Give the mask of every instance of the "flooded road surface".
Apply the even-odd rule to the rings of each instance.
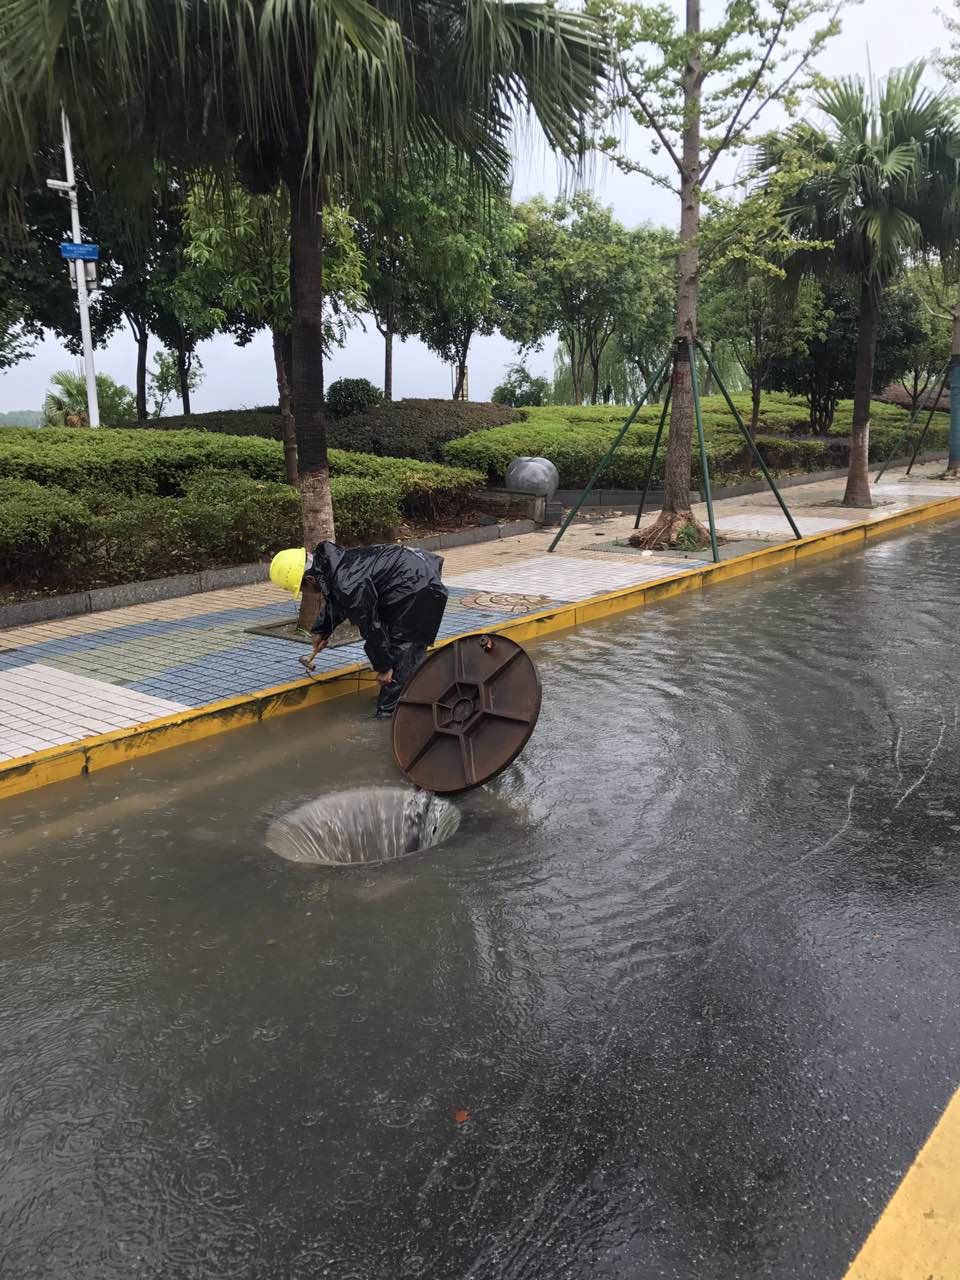
[[[450,843],[387,869],[332,871],[289,864],[264,848],[268,821],[297,804],[341,788],[395,782],[385,730],[355,698],[0,805],[0,1271],[12,1280],[317,1280],[755,1280],[826,1280],[841,1275],[960,1078],[960,798],[957,793],[960,528],[941,523],[850,555],[742,581],[535,646],[545,692],[539,729],[520,761],[491,788],[461,800],[462,826]]]

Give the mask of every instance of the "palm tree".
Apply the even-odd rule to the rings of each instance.
[[[484,180],[500,179],[508,167],[508,141],[518,110],[532,110],[553,147],[570,157],[582,154],[584,131],[606,74],[607,53],[600,29],[591,19],[532,0],[432,0],[429,5],[400,0],[210,0],[195,5],[154,0],[0,0],[0,188],[20,181],[43,140],[55,135],[61,102],[72,123],[75,144],[93,173],[111,166],[127,177],[132,219],[141,183],[152,191],[154,166],[237,174],[252,193],[266,193],[282,182],[289,191],[291,218],[293,396],[306,544],[332,536],[322,357],[324,329],[324,196],[334,184],[344,193],[363,188],[373,155],[402,157],[408,149],[440,155],[453,147]]]
[[[943,197],[932,185],[932,174],[943,171],[943,156],[956,147],[958,129],[955,100],[945,91],[935,93],[922,86],[923,62],[892,72],[875,95],[859,77],[846,78],[824,89],[816,103],[828,119],[824,130],[801,126],[765,147],[760,162],[765,170],[774,167],[789,146],[807,155],[814,171],[784,203],[784,213],[792,229],[810,240],[832,243],[832,249],[799,250],[791,260],[794,270],[851,274],[860,281],[860,297],[852,433],[844,506],[871,507],[868,471],[869,433],[880,297],[909,258],[929,242],[923,223],[936,215],[932,206]]]
[[[54,374],[43,404],[43,425],[50,427],[88,427],[86,378],[83,369],[75,371],[63,370]],[[99,373],[96,377],[97,391],[103,425],[110,427],[124,427],[136,420],[136,402],[129,388],[114,381],[109,375]]]

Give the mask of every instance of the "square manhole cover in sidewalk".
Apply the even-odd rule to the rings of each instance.
[[[290,620],[246,629],[248,634],[258,635],[289,641],[310,646],[313,638],[310,633],[300,629],[295,617]],[[342,625],[335,630],[326,648],[334,648],[359,643],[362,638],[357,628],[348,623]]]

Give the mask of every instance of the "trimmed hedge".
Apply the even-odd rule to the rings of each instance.
[[[246,437],[252,436],[275,440],[282,440],[282,419],[277,408],[264,407],[253,409],[225,410],[185,415],[174,415],[151,419],[142,425],[136,422],[127,423],[122,430],[155,431],[196,431],[208,434],[222,434]]]
[[[137,430],[42,430],[0,427],[0,478],[28,480],[76,493],[96,489],[109,491],[114,495],[151,494],[160,497],[185,497],[201,473],[228,473],[267,485],[281,483],[284,475],[282,447],[278,442],[187,431],[174,433]],[[329,451],[333,480],[353,476],[392,490],[396,525],[402,515],[412,519],[432,518],[459,508],[483,478],[475,472],[411,460],[350,453],[336,449]]]
[[[0,428],[0,477],[30,479],[44,485],[56,485],[73,492],[88,488],[108,488],[116,494],[153,493],[163,497],[181,495],[189,478],[198,471],[213,469],[237,472],[257,480],[268,481],[282,478],[282,447],[274,442],[195,432],[181,432],[174,435],[161,431],[92,429],[34,429]]]
[[[329,436],[331,444],[344,449],[382,456],[412,458],[427,462],[444,462],[444,446],[450,441],[471,433],[520,421],[522,414],[509,406],[435,400],[404,400],[371,407],[363,412],[351,414],[330,423]]]
[[[299,492],[283,483],[282,446],[277,442],[194,432],[95,431],[0,428],[0,581],[21,586],[65,588],[98,582],[115,583],[168,575],[214,565],[249,562],[301,540]],[[348,544],[390,537],[404,519],[425,519],[460,510],[483,479],[477,472],[434,464],[331,450],[331,492],[339,539]]]
[[[480,469],[492,483],[502,483],[508,464],[517,456],[546,456],[559,468],[561,488],[577,488],[586,484],[626,417],[624,407],[566,408],[551,406],[525,410],[523,422],[477,432],[448,443],[444,452],[449,463]],[[806,403],[782,394],[764,396],[757,440],[768,466],[777,471],[811,471],[841,467],[846,464],[853,403],[841,401],[831,433],[824,437],[798,437],[809,429]],[[759,473],[728,409],[720,396],[703,397],[702,414],[712,479],[732,481]],[[643,488],[662,406],[644,407],[605,471],[603,483],[607,488]],[[890,454],[909,417],[898,407],[879,403],[873,406],[870,460],[882,460]],[[932,451],[945,448],[949,428],[942,422],[931,425],[925,447]],[[668,429],[658,452],[653,481],[662,484]],[[732,398],[745,421],[749,421],[749,396],[741,394]],[[921,428],[915,425],[903,448],[909,448]],[[699,458],[694,447],[694,476],[699,479]]]
[[[0,479],[0,581],[10,585],[69,589],[95,583],[116,583],[160,577],[218,565],[249,562],[273,553],[278,547],[296,545],[301,538],[299,494],[285,484],[260,482],[232,473],[199,473],[181,498],[141,493],[118,498],[104,488],[71,493],[58,486],[42,486],[31,480]],[[331,485],[339,538],[348,543],[388,535],[399,524],[398,491],[394,484],[350,476],[333,478]]]
[[[465,434],[521,420],[521,412],[506,406],[480,403],[411,399],[382,404],[338,418],[331,416],[328,422],[328,438],[331,446],[383,456],[414,458],[423,461],[442,462],[444,444]],[[282,440],[282,421],[278,412],[260,408],[170,417],[153,420],[144,429],[131,424],[130,430],[150,431],[193,430],[205,433],[260,437],[273,440]]]

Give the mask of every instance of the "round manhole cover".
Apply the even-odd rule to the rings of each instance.
[[[521,646],[502,636],[472,636],[460,638],[432,654],[415,674],[404,691],[393,717],[393,749],[400,770],[418,787],[439,794],[452,794],[483,784],[507,767],[519,754],[534,731],[541,705],[541,685],[535,665]]]

